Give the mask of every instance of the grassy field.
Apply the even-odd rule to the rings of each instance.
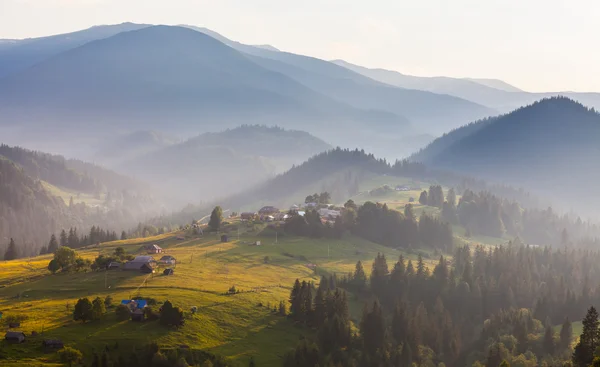
[[[100,198],[96,198],[93,194],[82,193],[66,190],[55,186],[45,181],[41,181],[43,186],[51,195],[59,197],[64,201],[66,205],[69,205],[70,199],[72,196],[74,204],[83,203],[90,206],[104,206],[104,199],[106,194],[102,194]]]
[[[175,238],[183,233],[171,233],[151,238],[111,242],[80,250],[82,257],[93,258],[102,253],[109,254],[118,246],[124,247],[128,253],[138,254],[143,244],[158,243],[178,260],[174,276],[163,276],[161,271],[151,275],[117,270],[111,271],[52,275],[45,269],[51,257],[45,256],[0,263],[0,310],[5,318],[11,315],[23,317],[20,329],[29,336],[34,331],[44,335],[28,338],[26,343],[19,345],[5,345],[2,352],[8,359],[0,365],[28,365],[23,360],[30,359],[29,366],[56,362],[54,353],[44,354],[40,346],[41,339],[56,338],[82,351],[89,358],[93,351],[118,341],[119,345],[140,344],[154,341],[166,347],[176,347],[182,344],[228,357],[233,362],[244,366],[252,355],[259,366],[278,366],[284,351],[294,346],[305,330],[270,312],[269,308],[288,298],[292,283],[297,278],[319,282],[318,272],[345,273],[353,270],[356,262],[362,259],[367,270],[378,252],[385,253],[391,266],[400,254],[399,251],[353,237],[337,240],[317,240],[305,238],[278,236],[276,244],[274,237],[264,237],[258,233],[262,228],[258,226],[251,229],[243,228],[239,241],[236,236],[237,230],[232,230],[233,241],[222,244],[214,234],[201,237],[187,236],[184,241]],[[156,322],[136,323],[129,321],[118,322],[110,308],[104,319],[83,324],[72,321],[72,311],[77,299],[82,297],[103,298],[110,294],[116,303],[135,296],[150,297],[162,302],[168,299],[185,311],[196,305],[199,311],[194,315],[188,312],[185,326],[178,330],[168,330]],[[360,317],[361,305],[351,305],[354,318]],[[234,295],[225,295],[232,285],[242,292]],[[308,268],[307,264],[317,264],[317,271]],[[257,240],[261,241],[261,246],[247,245]],[[270,259],[267,264],[264,260],[267,255]]]

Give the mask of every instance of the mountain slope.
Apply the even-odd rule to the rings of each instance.
[[[132,160],[139,157],[177,143],[178,139],[161,132],[146,130],[141,130],[120,136],[115,139],[108,142],[102,142],[93,155],[93,160],[102,164],[109,166],[114,166],[124,162]]]
[[[17,245],[19,256],[29,256],[36,255],[42,243],[46,244],[50,234],[63,226],[67,227],[75,223],[69,217],[67,207],[61,199],[51,196],[43,187],[40,182],[28,176],[18,165],[4,157],[0,156],[0,238],[3,248],[7,245],[9,238],[14,238]],[[0,256],[5,255],[1,252]]]
[[[578,103],[564,97],[555,97],[537,102],[508,114],[460,129],[437,140],[413,158],[435,166],[466,173],[506,183],[522,185],[534,191],[548,195],[556,195],[562,203],[581,212],[589,213],[599,199],[595,197],[584,198],[582,193],[592,189],[600,179],[599,161],[600,151],[598,144],[600,140],[600,115]],[[577,190],[570,189],[577,186]]]
[[[120,168],[158,186],[167,192],[172,199],[182,204],[193,203],[242,191],[288,169],[293,165],[300,163],[309,157],[331,148],[329,144],[305,132],[281,129],[277,127],[253,126],[247,125],[217,133],[205,133],[181,143],[176,144],[124,163]]]
[[[407,121],[394,115],[357,109],[316,92],[286,76],[261,67],[239,52],[202,33],[179,27],[155,26],[120,34],[106,39],[95,41],[58,55],[24,71],[1,80],[0,85],[0,112],[4,114],[4,120],[15,125],[25,125],[22,121],[31,121],[39,127],[33,132],[54,134],[58,131],[82,131],[96,137],[123,126],[129,129],[161,129],[168,120],[171,130],[181,133],[197,132],[200,125],[206,130],[230,127],[244,123],[269,123],[287,126],[299,126],[312,132],[321,132],[342,140],[344,133],[357,134],[352,128],[366,130],[381,120],[402,130],[408,127]],[[79,123],[82,119],[86,121],[85,127]]]
[[[217,33],[203,28],[189,27],[207,34],[240,51],[253,56],[252,60],[263,67],[286,75],[314,90],[345,103],[363,109],[386,111],[395,115],[407,117],[412,123],[423,131],[439,133],[460,125],[466,121],[484,117],[493,113],[493,110],[453,96],[431,93],[420,90],[414,90],[392,87],[330,62],[316,58],[246,45],[228,39]]]
[[[24,70],[33,65],[50,57],[82,45],[95,40],[111,37],[119,33],[143,28],[149,26],[143,24],[125,23],[115,25],[97,26],[80,31],[52,36],[19,40],[0,40],[0,78]]]

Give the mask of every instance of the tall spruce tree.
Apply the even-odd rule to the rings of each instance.
[[[218,231],[220,229],[223,218],[223,211],[221,207],[220,206],[216,206],[211,213],[211,214],[208,225],[210,229],[214,231]]]
[[[63,229],[60,234],[60,246],[67,246],[68,242],[68,237],[66,231]]]
[[[13,238],[10,238],[10,241],[4,255],[4,260],[13,260],[17,258],[18,258],[18,251],[15,242]]]
[[[561,327],[560,333],[559,348],[562,350],[568,349],[571,345],[573,332],[572,325],[568,317],[567,317],[563,323]]]
[[[600,324],[598,312],[592,305],[588,310],[586,315],[582,322],[583,330],[578,344],[577,344],[573,353],[573,365],[580,367],[587,367],[593,362],[594,353],[600,342],[600,330],[599,328]]]
[[[55,235],[53,234],[52,233],[47,249],[48,253],[54,253],[58,249],[59,245]]]

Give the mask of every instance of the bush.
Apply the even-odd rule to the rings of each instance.
[[[122,321],[129,319],[130,315],[130,311],[128,307],[122,304],[120,304],[116,307],[115,311],[117,318],[117,320]]]
[[[61,362],[64,363],[68,364],[68,366],[72,366],[73,364],[81,362],[83,357],[82,353],[78,350],[70,347],[64,347],[64,348],[60,350],[57,352]]]
[[[265,264],[266,264],[270,263],[271,259],[269,256],[265,256],[263,260]]]
[[[229,288],[228,292],[229,294],[233,294],[237,293],[237,291],[235,287],[236,286],[233,286]]]

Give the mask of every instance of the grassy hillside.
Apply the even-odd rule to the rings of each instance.
[[[153,341],[167,347],[176,347],[182,344],[226,356],[234,363],[244,366],[252,355],[259,366],[280,366],[280,356],[289,348],[294,346],[304,329],[293,325],[289,320],[273,315],[268,308],[288,298],[291,285],[296,278],[318,281],[322,272],[348,273],[359,259],[365,262],[367,270],[378,252],[385,253],[390,261],[397,258],[401,252],[352,237],[341,240],[315,240],[304,238],[278,236],[276,244],[275,238],[260,236],[261,227],[242,227],[240,239],[237,241],[237,225],[230,227],[233,240],[223,244],[213,234],[198,238],[188,235],[184,241],[177,241],[175,237],[183,233],[172,233],[153,238],[112,242],[80,251],[81,256],[92,258],[101,253],[107,254],[122,245],[128,253],[137,254],[143,244],[158,243],[179,260],[173,276],[147,275],[135,272],[116,271],[50,275],[45,269],[50,256],[0,263],[0,306],[5,318],[14,315],[25,317],[20,328],[29,335],[33,331],[45,333],[41,336],[29,338],[25,344],[6,347],[3,352],[12,364],[24,358],[32,358],[38,363],[55,362],[53,354],[43,355],[38,346],[42,338],[59,338],[69,345],[81,350],[89,358],[93,350],[118,341],[120,348],[133,344],[142,344]],[[83,324],[72,321],[72,310],[78,298],[111,295],[115,302],[137,296],[150,297],[162,302],[168,299],[186,311],[186,325],[177,331],[165,329],[156,322],[136,323],[129,321],[117,322],[112,308],[103,320]],[[351,304],[354,321],[360,316],[360,306]],[[242,292],[235,295],[225,295],[231,285]],[[193,305],[200,310],[194,316],[188,312]],[[262,246],[250,246],[246,244],[260,239]],[[310,262],[318,265],[316,272],[306,267]],[[265,264],[264,257],[269,255],[270,261]]]

